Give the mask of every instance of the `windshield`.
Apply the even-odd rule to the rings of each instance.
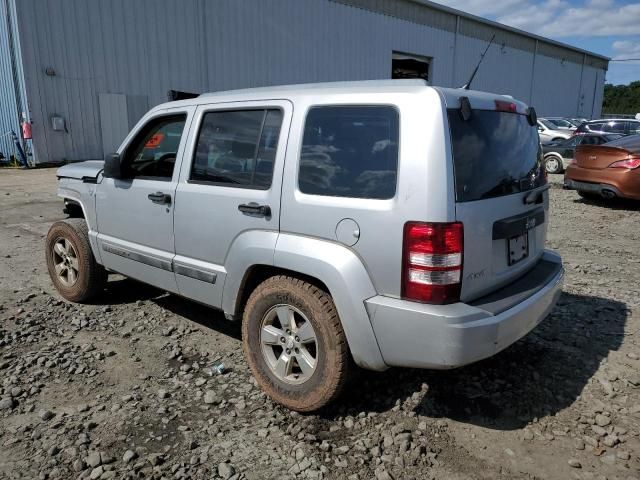
[[[457,202],[464,202],[507,195],[536,188],[546,183],[546,178],[543,171],[542,153],[536,128],[528,123],[526,116],[512,113],[483,110],[473,110],[470,120],[464,121],[459,109],[448,109],[453,155]]]
[[[558,127],[546,119],[538,119],[538,122],[542,124],[544,126],[549,129],[555,129]]]

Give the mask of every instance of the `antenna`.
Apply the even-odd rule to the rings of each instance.
[[[480,59],[471,76],[469,80],[466,84],[461,87],[463,89],[469,90],[469,88],[482,62],[489,48],[493,42],[495,38],[495,33],[494,33],[491,38],[485,50],[481,55]]]

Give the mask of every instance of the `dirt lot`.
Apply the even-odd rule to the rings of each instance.
[[[24,171],[0,170],[0,451],[0,478],[210,478],[489,479],[640,479],[640,208],[634,204],[586,203],[574,193],[559,189],[560,177],[554,178],[549,244],[563,255],[567,271],[564,293],[550,317],[530,335],[492,359],[456,371],[438,372],[395,369],[382,374],[364,372],[340,401],[318,415],[299,416],[271,403],[254,385],[242,356],[239,325],[226,321],[220,313],[114,275],[98,304],[83,306],[62,302],[49,282],[43,257],[43,239],[50,223],[63,217],[52,170]],[[215,362],[223,361],[228,371],[219,375],[208,368]]]

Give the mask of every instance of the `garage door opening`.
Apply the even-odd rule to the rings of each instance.
[[[428,57],[413,55],[394,51],[392,54],[392,79],[397,79],[418,78],[423,79],[429,82],[430,72],[430,66],[432,59]]]

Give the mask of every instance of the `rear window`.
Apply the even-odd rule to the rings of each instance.
[[[376,199],[389,199],[395,195],[398,157],[399,119],[397,110],[389,106],[323,106],[310,109],[306,119],[299,169],[299,188],[301,192],[316,195]]]
[[[625,149],[635,154],[640,153],[640,135],[634,135],[630,136],[626,136],[609,142],[605,146],[612,147],[617,147]]]
[[[448,114],[453,152],[456,189],[456,201],[464,202],[497,197],[533,189],[547,183],[542,167],[542,152],[536,127],[529,124],[525,115],[511,113],[483,110],[473,110],[470,120],[464,121],[459,109],[449,109]]]

